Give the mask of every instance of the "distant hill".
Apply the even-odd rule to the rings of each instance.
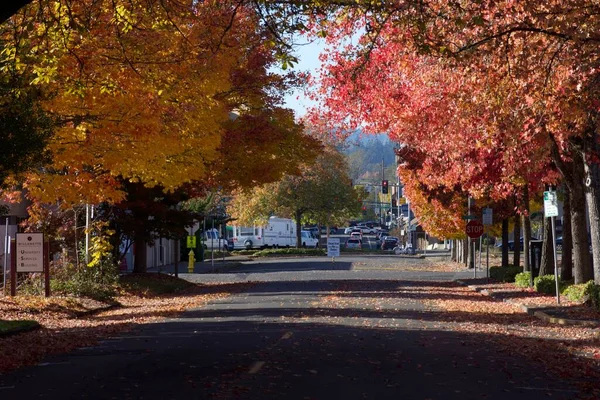
[[[381,179],[381,164],[383,159],[385,173],[385,178],[391,180],[395,180],[395,163],[394,144],[390,142],[386,135],[365,135],[359,131],[349,136],[342,151],[347,157],[351,178],[356,182],[363,180],[374,182]]]

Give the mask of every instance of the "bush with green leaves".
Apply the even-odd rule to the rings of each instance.
[[[526,288],[529,287],[531,275],[531,272],[527,271],[526,272],[522,272],[516,275],[514,283],[518,287]]]
[[[539,276],[534,279],[534,287],[537,292],[554,295],[556,294],[556,288],[555,279],[554,275],[546,275],[542,276]],[[559,278],[559,291],[561,285],[560,276]]]
[[[562,289],[562,294],[566,297],[571,301],[576,302],[582,302],[585,296],[586,296],[585,292],[589,282],[587,284],[583,284],[571,285],[567,286],[563,291]]]
[[[490,267],[489,273],[491,278],[498,281],[503,282],[514,282],[516,275],[522,272],[522,268],[518,266],[517,267],[513,266],[503,267],[497,266],[493,266],[495,267]]]
[[[585,284],[584,295],[589,297],[589,299],[594,307],[597,309],[600,309],[600,285],[595,284],[593,281],[591,281]]]
[[[65,264],[58,268],[54,268],[51,278],[51,291],[56,294],[76,296],[77,297],[86,297],[101,301],[111,301],[117,293],[118,281],[118,268],[106,259],[101,265],[94,267],[89,267],[81,266],[78,268],[70,264]]]

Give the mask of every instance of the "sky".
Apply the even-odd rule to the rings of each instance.
[[[298,46],[295,54],[299,60],[298,64],[294,65],[293,70],[297,72],[309,72],[315,76],[321,64],[318,58],[320,53],[324,50],[325,45],[323,40],[319,40],[305,45]],[[306,114],[306,110],[316,104],[305,96],[301,89],[290,94],[285,97],[285,106],[294,110],[298,119]],[[301,42],[306,44],[306,41]]]

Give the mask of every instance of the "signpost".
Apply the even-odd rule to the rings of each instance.
[[[196,248],[196,236],[192,235],[188,235],[190,236],[187,236],[187,240],[186,245],[187,243],[187,248],[191,249]]]
[[[558,274],[557,253],[556,249],[555,228],[555,217],[558,216],[558,204],[557,195],[555,191],[548,190],[550,191],[545,191],[543,196],[544,200],[544,213],[545,217],[551,219],[552,241],[553,245],[554,267],[555,280],[556,290],[556,296],[557,304],[560,304],[560,298],[558,278]]]
[[[49,244],[45,242],[43,233],[16,233],[16,239],[12,244],[13,247],[11,265],[11,295],[16,296],[16,287],[17,273],[22,272],[30,273],[33,272],[42,272],[44,276],[45,293],[46,297],[50,296],[49,263]]]
[[[483,233],[484,231],[484,226],[479,221],[475,220],[472,220],[467,223],[466,228],[466,234],[472,239],[476,239],[480,237]]]
[[[482,221],[483,225],[492,225],[493,217],[493,212],[491,208],[485,208],[484,210],[483,208]]]
[[[484,228],[483,224],[476,220],[470,220],[466,226],[466,233],[468,237],[472,239],[471,246],[475,247],[474,246],[475,239],[479,238],[483,234]],[[476,273],[477,268],[473,260],[474,277],[476,278],[477,271]],[[472,257],[474,257],[474,251],[472,251]]]
[[[329,238],[327,241],[327,256],[332,258],[332,262],[336,261],[335,260],[335,257],[339,257],[340,255],[340,239],[338,238]]]

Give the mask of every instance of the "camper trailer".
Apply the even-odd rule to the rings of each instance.
[[[242,226],[233,226],[233,239],[234,249],[257,249],[269,247],[275,248],[280,247],[290,247],[296,245],[296,241],[295,224],[293,220],[284,218],[270,217],[266,226],[254,226],[250,227]]]

